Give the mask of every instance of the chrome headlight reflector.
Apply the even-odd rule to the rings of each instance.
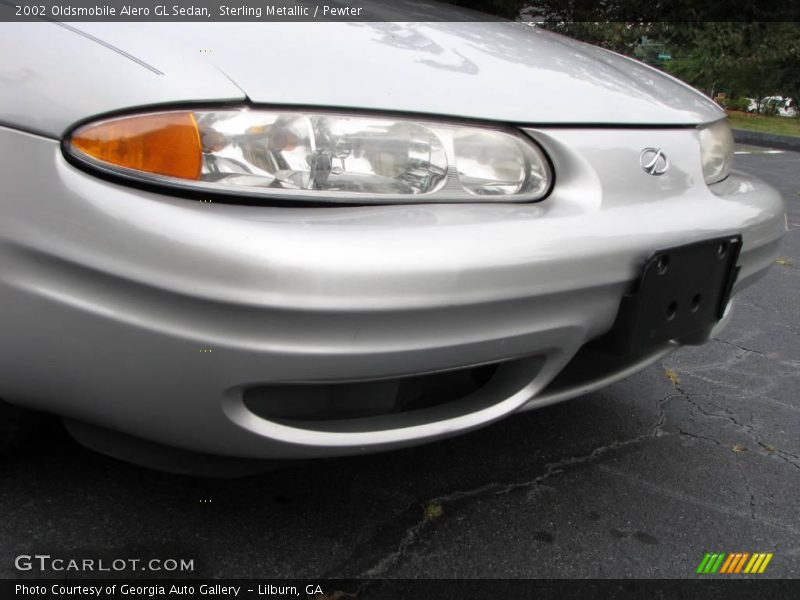
[[[699,131],[700,147],[703,172],[706,184],[710,185],[723,180],[728,176],[734,155],[734,139],[729,125],[726,119],[703,127]]]
[[[539,200],[549,192],[553,178],[548,160],[537,144],[523,134],[507,127],[477,126],[403,118],[288,110],[232,109],[158,112],[106,119],[76,128],[64,143],[68,155],[95,169],[132,180],[201,192],[301,201],[352,203],[524,201]]]

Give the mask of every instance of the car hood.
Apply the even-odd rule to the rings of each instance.
[[[57,134],[76,121],[104,112],[162,103],[250,100],[254,103],[290,106],[312,106],[409,112],[526,124],[687,125],[706,123],[725,116],[715,103],[685,84],[639,62],[520,22],[464,22],[368,23],[134,23],[26,24],[43,30],[28,32],[13,56],[25,57],[39,102],[25,101],[24,84],[12,93],[0,69],[0,89],[3,97],[17,96],[17,119],[39,106],[47,115],[35,115],[36,130]],[[51,44],[33,46],[37,35],[40,42],[46,34]]]

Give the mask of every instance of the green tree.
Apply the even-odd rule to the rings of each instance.
[[[745,96],[759,98],[771,95],[779,95],[800,98],[800,22],[686,22],[660,21],[644,23],[547,21],[542,25],[548,29],[654,64],[712,96],[722,90],[732,97]],[[671,54],[672,60],[659,62],[650,57],[641,42],[645,37],[661,43]]]
[[[695,23],[660,23],[656,25],[659,36],[671,46],[675,59],[664,65],[668,71],[710,94],[721,89],[734,96],[748,96],[760,98],[766,95],[800,96],[800,23],[774,22],[699,22]]]
[[[758,0],[726,0],[721,2],[688,0],[657,1],[645,4],[638,0],[461,0],[448,0],[454,4],[512,19],[517,18],[522,8],[531,5],[544,21],[542,27],[657,65],[710,95],[721,90],[734,97],[780,95],[800,99],[800,2],[793,0],[769,3]],[[673,58],[662,62],[653,56],[653,48],[660,44]]]

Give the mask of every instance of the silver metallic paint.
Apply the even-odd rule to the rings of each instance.
[[[10,401],[178,447],[223,455],[257,457],[303,457],[358,453],[432,440],[489,423],[530,403],[585,341],[602,333],[611,326],[622,294],[648,255],[657,249],[738,232],[744,236],[736,292],[770,266],[785,228],[783,201],[769,185],[735,174],[713,190],[703,184],[696,129],[647,129],[541,128],[528,130],[552,157],[559,180],[551,196],[539,204],[389,206],[353,208],[277,208],[201,203],[128,188],[98,179],[67,164],[56,141],[0,127],[2,196],[0,230],[0,329],[5,337],[0,364],[0,396]],[[279,381],[327,381],[389,377],[527,356],[542,356],[545,366],[491,407],[423,423],[408,422],[390,430],[349,434],[287,431],[243,411],[237,393],[243,386]],[[669,173],[651,178],[638,167],[639,151],[649,145],[661,146],[674,159]]]
[[[75,122],[99,114],[159,103],[248,100],[267,104],[396,111],[527,124],[636,124],[665,125],[710,123],[725,116],[718,105],[686,85],[637,61],[527,25],[509,22],[420,23],[71,23],[68,29],[53,23],[2,23],[0,31],[0,123],[56,137]]]
[[[773,261],[786,226],[782,198],[767,184],[735,173],[710,189],[703,182],[696,126],[725,116],[713,102],[668,76],[629,59],[518,23],[198,24],[0,24],[0,332],[0,398],[180,448],[231,456],[303,457],[358,453],[432,440],[486,424],[516,410],[565,399],[644,367],[672,346],[591,384],[550,392],[545,388],[583,343],[611,327],[623,292],[653,250],[739,232],[744,238],[735,293],[754,281]],[[553,160],[557,181],[552,194],[541,203],[310,208],[279,208],[197,202],[101,180],[65,162],[57,139],[78,121],[143,106],[218,102],[383,110],[524,124]],[[435,371],[528,356],[537,358],[528,375],[517,370],[494,389],[493,403],[465,404],[458,413],[442,409],[425,422],[400,414],[390,430],[312,432],[277,426],[252,415],[241,403],[242,388],[262,383],[370,379]],[[639,166],[640,152],[658,146],[670,157],[670,171],[659,177],[648,176]]]

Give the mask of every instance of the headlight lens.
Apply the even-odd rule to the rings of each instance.
[[[705,181],[708,185],[721,181],[728,176],[734,155],[734,142],[732,132],[726,119],[699,129],[700,146],[702,165]]]
[[[121,117],[101,121],[77,128],[67,140],[66,149],[71,156],[97,169],[133,179],[186,189],[254,197],[269,197],[303,201],[357,203],[538,200],[549,192],[553,180],[549,164],[541,149],[530,139],[510,128],[471,126],[396,118],[314,112],[230,109],[224,110],[173,111]]]
[[[458,177],[464,189],[474,195],[512,196],[518,194],[532,194],[538,197],[547,192],[551,178],[547,164],[532,144],[526,143],[517,137],[498,131],[465,128],[457,130],[453,138],[454,148],[457,164]]]

